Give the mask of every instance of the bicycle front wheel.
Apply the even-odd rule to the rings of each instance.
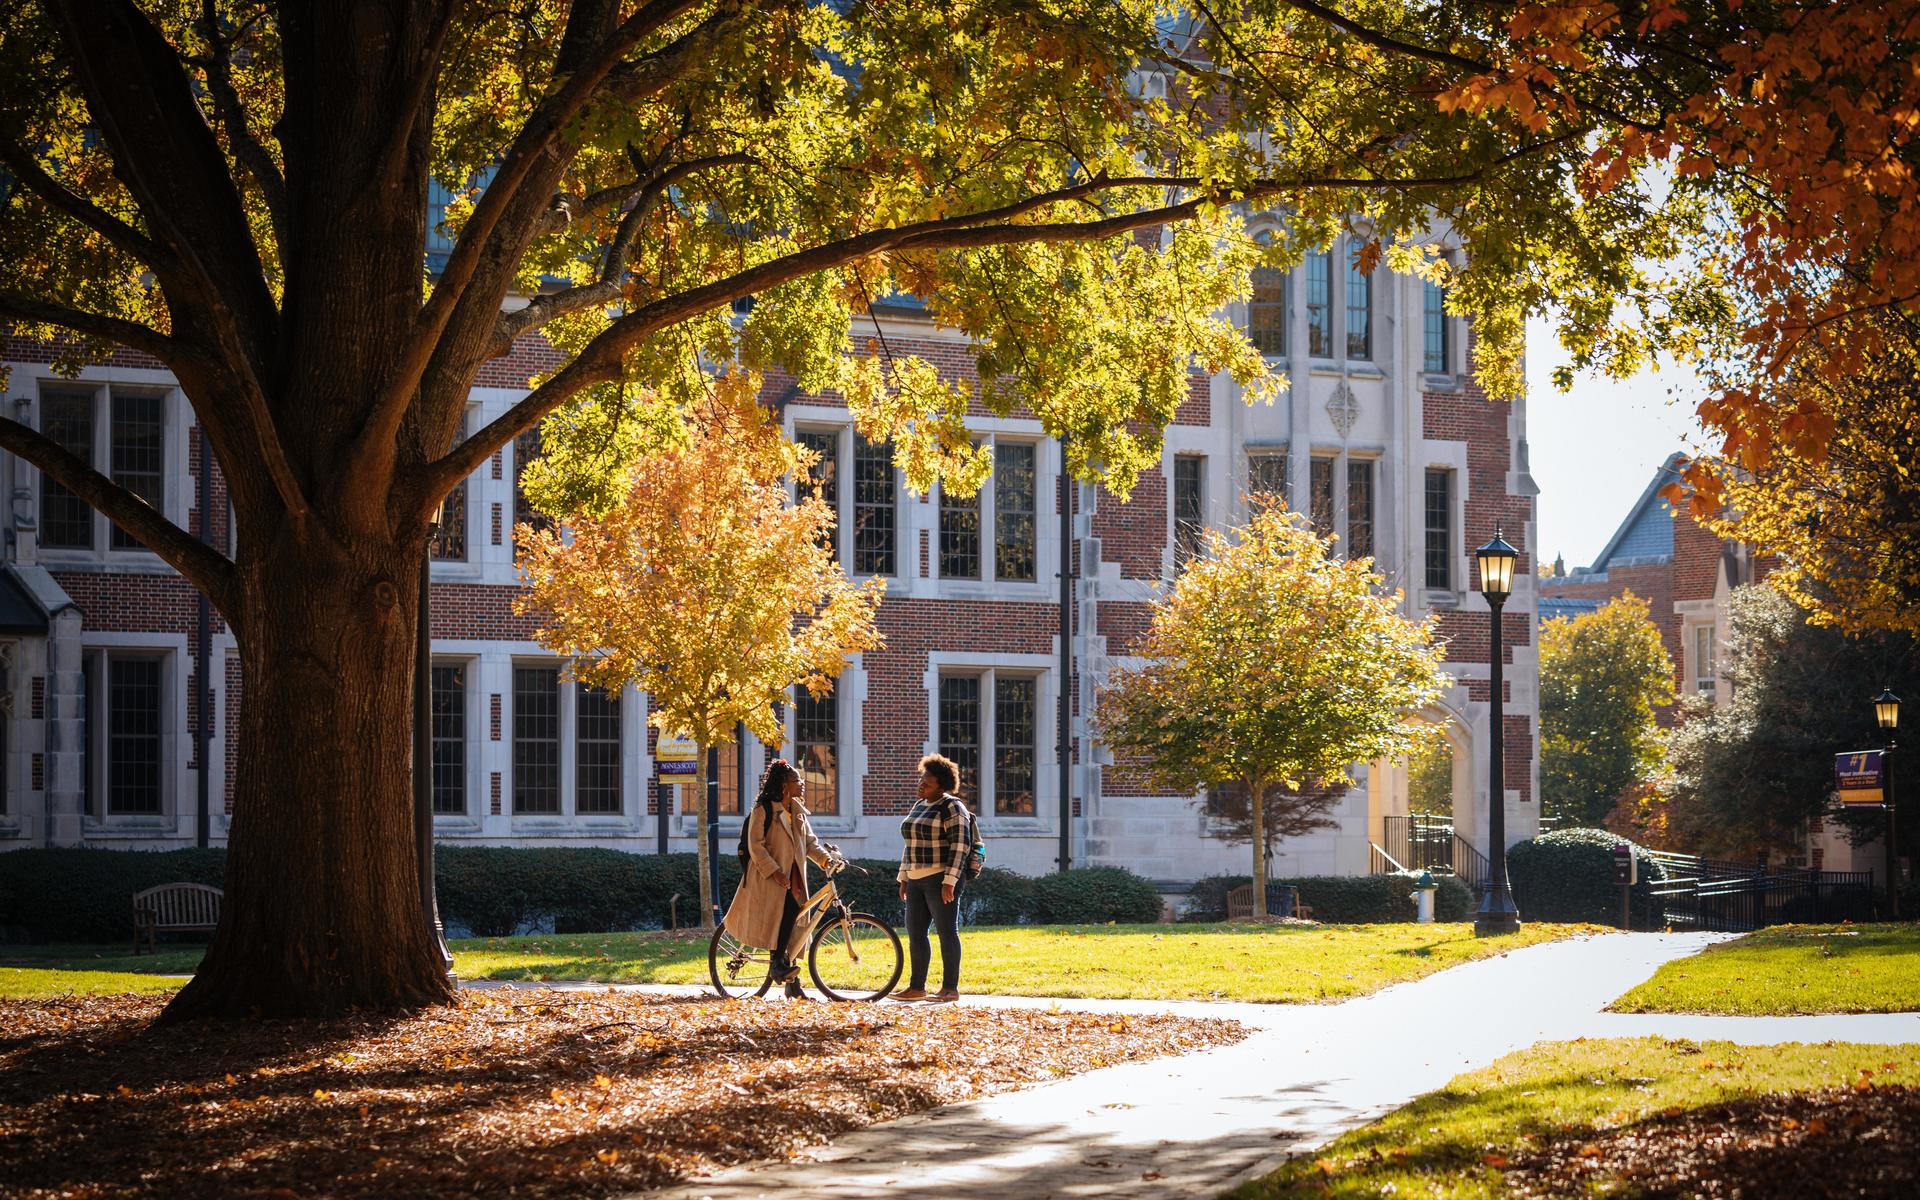
[[[885,997],[897,985],[903,968],[903,956],[899,939],[890,925],[868,914],[844,913],[826,919],[813,937],[809,951],[809,969],[816,986],[831,999],[845,1001],[873,1001]]]
[[[772,983],[770,951],[741,944],[722,926],[715,930],[710,943],[708,954],[711,983],[722,998],[735,999],[762,996]]]

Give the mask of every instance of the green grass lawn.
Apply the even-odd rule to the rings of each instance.
[[[1802,925],[1772,927],[1666,964],[1651,979],[1612,1002],[1611,1011],[1701,1013],[1736,1015],[1784,1015],[1920,1011],[1920,926],[1909,924],[1826,926]]]
[[[1485,1070],[1458,1076],[1445,1087],[1229,1193],[1229,1200],[1279,1200],[1294,1197],[1496,1197],[1508,1194],[1506,1171],[1529,1168],[1529,1157],[1557,1147],[1562,1158],[1588,1158],[1601,1169],[1638,1135],[1656,1154],[1670,1149],[1671,1134],[1688,1130],[1687,1116],[1696,1110],[1747,1097],[1835,1086],[1851,1089],[1920,1084],[1920,1045],[1871,1046],[1834,1043],[1756,1047],[1647,1038],[1547,1043],[1504,1057]],[[1766,1123],[1775,1139],[1804,1125],[1823,1135],[1826,1124],[1775,1117]],[[1612,1195],[1623,1190],[1597,1177],[1577,1194]],[[1830,1145],[1843,1146],[1850,1132],[1836,1126]],[[1545,1194],[1569,1194],[1558,1187]]]
[[[1220,999],[1272,1002],[1335,1002],[1520,947],[1596,931],[1592,926],[1529,924],[1518,935],[1478,940],[1465,924],[1332,926],[1176,925],[1018,927],[983,927],[964,930],[963,992],[1093,998]],[[456,940],[456,970],[463,979],[707,984],[706,939],[669,933],[619,933]],[[0,951],[0,996],[52,995],[69,992],[168,990],[179,983],[155,974],[190,974],[202,951],[192,946],[136,957],[95,947],[50,947]]]

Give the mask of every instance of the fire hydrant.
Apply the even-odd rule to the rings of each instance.
[[[1421,923],[1433,923],[1435,919],[1435,899],[1438,885],[1431,873],[1424,870],[1414,883],[1415,891],[1408,897],[1416,902],[1417,910],[1417,920]]]

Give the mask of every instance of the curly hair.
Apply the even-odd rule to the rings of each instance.
[[[783,758],[774,758],[767,766],[761,782],[756,802],[759,805],[771,805],[779,802],[783,799],[785,785],[788,779],[798,780],[799,776],[794,767]]]
[[[960,784],[958,767],[953,761],[943,756],[936,754],[923,757],[918,764],[920,771],[933,777],[940,786],[944,793],[952,794],[958,792]]]

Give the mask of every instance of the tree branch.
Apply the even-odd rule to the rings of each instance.
[[[128,348],[148,354],[170,367],[188,355],[186,348],[168,336],[137,322],[88,312],[14,291],[0,289],[0,314],[22,321],[55,325],[81,334],[102,338]]]
[[[43,169],[35,158],[10,138],[0,139],[0,160],[15,177],[54,209],[100,234],[124,252],[158,270],[174,263],[166,251],[134,227],[67,189]]]
[[[237,619],[239,597],[234,566],[227,558],[168,520],[141,498],[119,485],[43,434],[16,420],[0,417],[0,447],[29,462],[148,547],[200,589],[230,621]]]
[[[1385,51],[1483,74],[1491,70],[1490,66],[1450,51],[1401,41],[1388,35],[1362,25],[1332,8],[1311,0],[1281,0],[1288,6],[1317,18],[1345,32],[1366,44]]]
[[[288,245],[288,204],[285,180],[271,156],[248,125],[244,109],[232,81],[229,43],[222,40],[216,0],[203,0],[202,21],[211,52],[204,66],[208,87],[216,113],[225,131],[236,160],[248,171],[262,191],[277,241],[284,254]]]
[[[406,340],[393,372],[368,419],[351,461],[356,469],[391,445],[432,358],[435,348],[462,301],[501,220],[523,184],[566,125],[582,111],[619,60],[641,40],[695,7],[700,0],[653,0],[620,25],[579,70],[567,77],[562,87],[538,105],[514,139],[491,183],[480,197],[435,286]],[[705,29],[719,17],[718,13],[700,28]],[[686,44],[691,34],[674,44]]]
[[[752,155],[738,153],[687,160],[657,174],[643,184],[632,207],[624,215],[596,282],[533,298],[522,310],[501,314],[492,343],[490,358],[509,352],[516,337],[536,329],[557,317],[592,305],[610,303],[622,294],[627,259],[640,227],[651,210],[679,180],[696,171],[715,166],[748,164],[754,161]]]
[[[1039,242],[1092,241],[1193,218],[1203,206],[1250,201],[1306,189],[1443,187],[1471,182],[1485,174],[1485,168],[1461,175],[1426,179],[1349,178],[1266,180],[1239,189],[1219,188],[1181,202],[1086,222],[1002,224],[1046,205],[1121,186],[1198,187],[1200,178],[1180,176],[1101,177],[990,210],[861,234],[786,255],[728,277],[648,304],[613,322],[567,366],[448,454],[425,467],[421,492],[432,503],[480,465],[492,452],[583,388],[617,378],[623,353],[658,331],[743,296],[882,252],[915,249],[974,249]],[[1526,149],[1528,153],[1564,139],[1555,139]]]

